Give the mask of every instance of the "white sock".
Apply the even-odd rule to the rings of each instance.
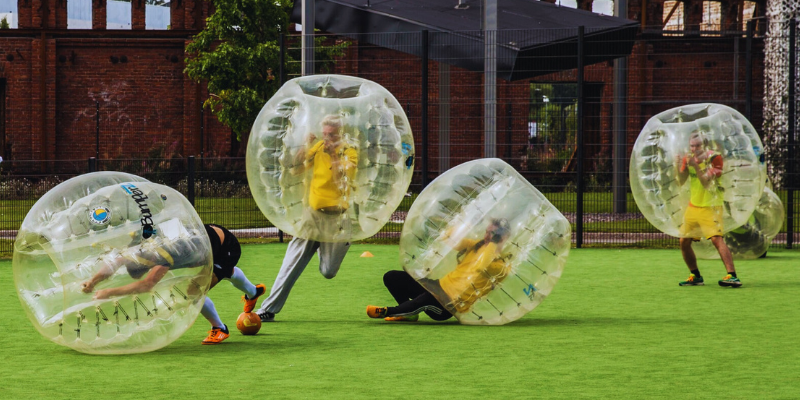
[[[256,295],[257,290],[255,286],[249,281],[240,268],[234,266],[232,277],[227,279],[232,283],[232,285],[246,294],[249,299]]]
[[[212,324],[212,327],[221,328],[227,329],[226,325],[222,322],[216,310],[213,302],[210,298],[206,296],[204,304],[201,310],[201,314]]]

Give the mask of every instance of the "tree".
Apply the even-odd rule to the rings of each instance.
[[[8,21],[6,17],[3,17],[1,21],[0,19],[0,29],[10,29],[10,26]]]
[[[187,55],[185,73],[196,82],[207,82],[210,95],[204,103],[221,122],[232,129],[240,140],[242,133],[249,131],[259,112],[268,99],[279,89],[280,83],[275,75],[279,69],[280,33],[287,33],[289,22],[288,15],[292,6],[292,0],[211,0],[215,12],[207,20],[206,28],[194,37],[186,49]],[[331,63],[334,57],[341,55],[345,44],[336,44],[331,46],[317,46],[318,59]],[[299,72],[300,63],[294,62],[300,54],[296,51],[286,52],[286,68],[290,74]]]

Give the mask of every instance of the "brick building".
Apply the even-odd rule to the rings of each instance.
[[[132,0],[132,30],[105,30],[105,0],[93,0],[93,30],[66,30],[66,0],[19,0],[19,29],[0,31],[0,92],[5,100],[1,108],[0,143],[4,159],[27,160],[77,160],[95,156],[111,158],[205,154],[224,156],[241,154],[241,145],[231,138],[231,131],[217,122],[208,112],[201,116],[201,104],[206,95],[204,85],[195,84],[183,74],[184,49],[191,35],[201,29],[208,12],[208,3],[200,0],[178,0],[171,3],[171,29],[166,31],[145,30],[145,6],[142,0]],[[627,124],[628,142],[631,147],[645,121],[657,112],[690,102],[709,101],[724,103],[744,111],[744,41],[742,33],[745,19],[763,15],[765,0],[684,1],[643,0],[629,3],[628,17],[641,22],[643,28],[628,62]],[[385,85],[408,109],[415,133],[421,131],[419,59],[398,67],[390,61],[410,57],[394,51],[354,42],[335,66],[335,72],[360,76]],[[482,74],[449,68],[450,119],[446,121],[452,147],[460,146],[458,151],[449,150],[449,166],[483,155]],[[498,80],[498,157],[515,158],[529,143],[531,82],[575,82],[575,69],[532,79],[510,82]],[[590,156],[610,154],[613,96],[611,63],[600,63],[586,68],[586,104],[584,125]],[[436,132],[442,127],[439,80],[443,66],[431,61],[429,86],[429,157],[432,171],[437,171],[440,148]],[[763,41],[757,38],[753,44],[753,99],[762,99]],[[760,102],[755,102],[753,124],[760,128]],[[592,0],[579,0],[579,8],[592,10]],[[763,33],[763,23],[756,30]]]
[[[231,148],[231,132],[208,115],[201,116],[201,106],[206,94],[204,87],[193,82],[184,75],[184,50],[191,36],[201,30],[208,12],[208,3],[200,0],[178,0],[171,3],[171,30],[145,30],[145,2],[140,0],[131,1],[131,30],[106,30],[106,0],[92,1],[92,30],[67,29],[67,0],[18,0],[18,29],[0,30],[0,93],[4,100],[0,105],[3,117],[0,121],[0,146],[4,160],[55,160],[84,159],[99,154],[100,158],[129,158],[158,155],[190,155],[213,149],[228,155]],[[204,143],[200,143],[201,125],[205,134]]]

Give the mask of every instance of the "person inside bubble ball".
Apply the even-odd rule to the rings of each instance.
[[[97,284],[110,277],[120,268],[125,267],[129,276],[138,280],[124,286],[99,290],[93,296],[97,299],[105,299],[110,297],[149,292],[161,281],[170,269],[193,268],[205,265],[200,249],[204,246],[202,235],[193,235],[188,238],[171,241],[156,237],[152,237],[111,257],[104,260],[104,265],[98,273],[82,284],[83,293],[91,293]],[[241,255],[241,249],[238,239],[226,228],[213,224],[203,225],[211,243],[214,268],[209,290],[223,279],[230,281],[235,287],[243,292],[244,312],[252,312],[259,297],[265,292],[266,288],[263,284],[253,285],[236,265]],[[221,320],[212,300],[207,295],[200,313],[211,323],[212,328],[201,344],[208,345],[219,344],[230,336],[228,328]]]
[[[695,286],[704,285],[704,280],[699,271],[695,254],[691,245],[692,241],[700,241],[700,234],[710,240],[717,250],[728,274],[718,282],[720,286],[731,287],[739,287],[743,284],[738,278],[734,267],[732,255],[723,238],[723,194],[719,187],[717,181],[723,173],[723,159],[720,154],[712,150],[707,150],[700,132],[696,131],[690,135],[689,144],[689,151],[686,155],[676,157],[678,182],[682,186],[689,178],[691,196],[680,230],[680,246],[683,258],[690,271],[688,279],[679,283],[680,286]]]
[[[458,251],[457,258],[458,266],[439,280],[422,279],[418,282],[404,271],[396,270],[388,271],[383,278],[385,286],[399,305],[386,307],[367,306],[367,315],[372,318],[383,318],[387,321],[417,321],[420,313],[424,312],[434,320],[441,321],[451,318],[454,312],[467,313],[477,301],[492,291],[509,273],[510,267],[506,262],[506,258],[501,256],[503,245],[510,234],[510,227],[507,219],[494,219],[489,223],[483,238],[479,240],[463,239],[453,248]],[[436,298],[449,300],[443,304]],[[448,231],[444,239],[450,236]],[[434,292],[429,292],[426,287]]]
[[[349,208],[350,183],[354,177],[358,162],[358,151],[341,138],[342,122],[338,115],[327,115],[321,122],[322,140],[315,143],[317,137],[313,134],[309,134],[305,147],[298,152],[296,162],[312,168],[312,175],[308,195],[308,203],[313,211],[328,215],[340,215]],[[281,311],[295,283],[315,254],[319,254],[321,274],[328,279],[334,278],[338,272],[350,246],[350,242],[340,243],[328,243],[305,239],[295,236],[289,243],[280,269],[269,295],[262,303],[257,312],[262,322],[273,322],[275,315]]]
[[[322,140],[315,143],[317,137],[312,133],[308,134],[306,146],[297,154],[298,162],[303,162],[305,166],[312,168],[312,178],[310,182],[308,196],[308,204],[313,210],[328,214],[340,214],[348,209],[349,205],[350,184],[354,177],[358,162],[358,151],[344,140],[341,135],[342,123],[340,116],[335,115],[328,115],[321,121],[321,130]]]

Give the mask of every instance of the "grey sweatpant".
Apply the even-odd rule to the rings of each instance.
[[[291,240],[286,251],[281,268],[272,287],[270,294],[262,303],[260,307],[256,312],[260,313],[267,312],[276,314],[280,312],[286,301],[293,286],[315,253],[319,253],[320,265],[320,273],[326,278],[330,279],[336,276],[351,243],[324,243],[295,237]]]

